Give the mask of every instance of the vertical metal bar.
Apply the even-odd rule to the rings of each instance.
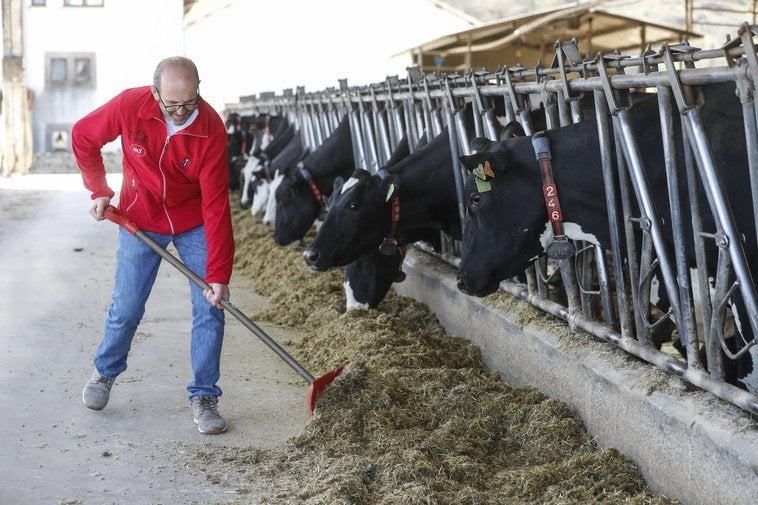
[[[622,172],[614,164],[612,132],[608,112],[607,101],[602,90],[595,90],[594,98],[602,165],[610,234],[612,245],[611,249],[618,307],[620,331],[623,337],[634,338],[633,331],[634,326],[632,314],[632,304],[629,300],[630,291],[624,274],[626,267],[621,252],[621,226],[618,211],[620,207],[619,196],[619,187],[614,177]]]
[[[378,158],[378,151],[376,146],[375,137],[370,111],[366,109],[363,98],[362,92],[358,89],[357,93],[358,97],[358,105],[359,115],[361,122],[361,141],[363,150],[366,154],[366,164],[365,168],[375,174],[379,167]]]
[[[691,341],[698,343],[697,329],[687,255],[684,240],[686,236],[680,203],[680,189],[679,174],[683,172],[677,161],[675,140],[674,136],[675,130],[671,113],[672,107],[672,98],[671,89],[664,85],[657,88],[662,138],[668,187],[668,193],[677,277],[681,302],[682,319],[676,321],[680,339],[685,346]],[[693,367],[699,367],[699,361],[696,357],[688,364]],[[697,344],[691,350],[700,348]],[[684,137],[682,141],[686,143]]]

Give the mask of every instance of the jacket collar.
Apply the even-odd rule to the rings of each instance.
[[[151,86],[144,86],[145,91],[144,98],[138,110],[137,114],[140,119],[147,120],[153,118],[165,122],[166,120],[163,116],[162,112],[158,103],[155,99],[152,93]],[[211,106],[202,100],[198,108],[199,111],[198,116],[192,124],[183,131],[197,135],[207,136],[209,130],[207,120],[211,115],[208,110]]]

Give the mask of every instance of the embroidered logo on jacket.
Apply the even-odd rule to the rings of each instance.
[[[145,148],[137,144],[130,144],[130,149],[136,156],[141,157],[145,156],[146,152]]]
[[[148,137],[145,131],[141,130],[134,130],[129,132],[128,136],[131,142],[129,149],[138,157],[142,157],[146,155],[146,149],[143,145],[147,143]]]

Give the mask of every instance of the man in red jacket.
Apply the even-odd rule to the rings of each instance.
[[[123,180],[118,202],[119,209],[144,232],[163,247],[172,242],[184,263],[213,288],[205,291],[190,282],[190,295],[193,316],[190,347],[193,378],[187,388],[195,422],[200,433],[220,433],[226,431],[226,423],[218,412],[217,402],[222,393],[217,383],[220,377],[220,359],[224,330],[224,313],[219,302],[230,297],[228,285],[232,272],[234,245],[229,202],[228,169],[226,155],[226,133],[222,119],[199,95],[199,76],[195,64],[185,57],[170,57],[157,64],[151,86],[127,89],[77,122],[72,129],[72,148],[86,188],[93,194],[89,213],[98,221],[104,219],[104,210],[111,202],[115,192],[108,186],[101,148],[120,136],[123,153]],[[156,277],[161,257],[138,238],[121,228],[119,232],[113,297],[105,322],[104,336],[94,357],[95,372],[83,390],[83,402],[89,409],[100,410],[106,406],[115,378],[127,369],[127,355]]]

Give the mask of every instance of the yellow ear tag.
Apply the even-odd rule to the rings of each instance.
[[[393,193],[394,195],[395,188],[393,183],[390,183],[389,187],[388,185],[388,190],[386,195],[385,202],[389,202],[392,197]]]
[[[478,192],[480,193],[487,192],[491,190],[491,183],[488,181],[481,179],[477,177],[475,180]]]
[[[495,176],[494,172],[491,167],[489,160],[486,160],[484,164],[483,171],[484,175],[494,178]]]

